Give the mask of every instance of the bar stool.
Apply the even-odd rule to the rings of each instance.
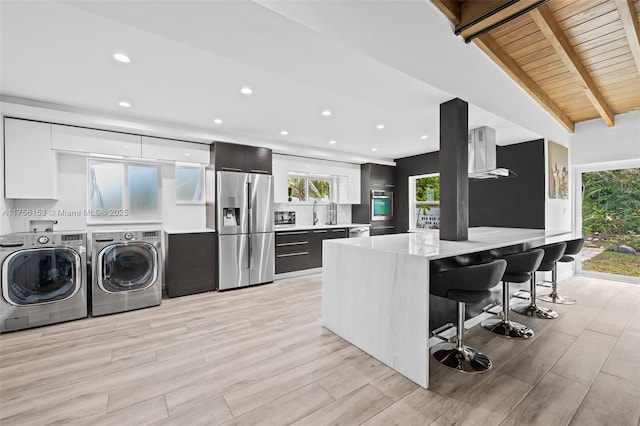
[[[527,339],[533,337],[534,333],[531,329],[524,325],[519,323],[510,321],[509,316],[509,302],[510,298],[509,291],[509,283],[523,283],[531,280],[531,276],[540,265],[545,251],[541,249],[527,251],[502,257],[507,263],[506,270],[502,277],[503,289],[503,310],[501,319],[495,318],[486,320],[481,323],[482,327],[491,332],[507,338]]]
[[[464,345],[463,340],[465,317],[465,303],[478,303],[491,295],[488,289],[497,284],[504,273],[507,264],[505,260],[498,259],[487,263],[456,267],[449,269],[432,272],[430,276],[430,293],[442,297],[456,301],[458,305],[457,310],[457,343],[440,343],[431,348],[431,354],[441,364],[459,371],[472,373],[485,371],[490,369],[492,364],[487,356],[473,348]]]
[[[575,299],[559,295],[557,292],[557,263],[554,263],[552,271],[552,285],[550,294],[538,296],[538,299],[549,302],[559,304],[574,304],[576,303]],[[584,239],[582,238],[566,241],[566,248],[563,256],[557,262],[571,262],[575,261],[575,255],[581,252],[582,247],[584,243]]]
[[[536,291],[535,272],[531,274],[530,285],[530,295],[529,304],[520,304],[511,308],[512,311],[523,315],[547,319],[554,319],[558,317],[558,313],[550,309],[536,305]],[[544,254],[540,265],[535,271],[551,271],[554,270],[556,262],[562,257],[566,248],[566,243],[562,242],[551,244],[542,247]]]

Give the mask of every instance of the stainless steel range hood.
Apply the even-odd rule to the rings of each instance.
[[[468,147],[469,151],[468,158],[468,175],[470,179],[492,179],[513,177],[518,176],[512,171],[505,168],[496,168],[496,145],[495,130],[489,127],[486,126],[470,130],[468,134]]]

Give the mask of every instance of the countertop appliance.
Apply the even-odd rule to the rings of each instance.
[[[296,225],[296,211],[276,211],[274,214],[274,221],[275,225]]]
[[[218,248],[218,266],[219,274],[218,289],[223,290],[270,282],[274,281],[275,269],[275,242],[273,204],[273,179],[272,175],[219,171],[216,176]]]
[[[161,304],[163,277],[162,273],[161,250],[162,235],[160,230],[142,230],[138,231],[102,231],[92,233],[91,244],[93,274],[91,288],[91,316],[103,315],[155,306]]]
[[[87,317],[86,246],[86,233],[67,231],[58,232],[17,233],[0,237],[0,261],[2,265],[2,298],[0,302],[0,332],[4,332],[29,328]]]
[[[393,220],[393,192],[386,190],[371,190],[370,195],[371,221],[386,221]]]
[[[368,226],[362,226],[358,227],[350,227],[349,230],[349,238],[369,237],[370,235],[370,227]]]

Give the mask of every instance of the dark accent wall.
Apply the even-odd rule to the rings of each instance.
[[[394,217],[396,221],[396,233],[405,233],[409,228],[409,214],[408,205],[409,201],[408,194],[408,177],[433,173],[439,173],[439,152],[432,152],[413,156],[396,159],[394,205]]]
[[[545,225],[545,181],[544,140],[536,140],[517,144],[497,147],[497,166],[509,168],[519,176],[514,178],[469,182],[469,226],[491,226],[544,229]],[[396,159],[395,214],[397,233],[403,233],[409,229],[408,192],[408,177],[439,172],[439,151],[412,156]]]
[[[478,181],[471,180],[469,188],[469,226],[490,226],[545,229],[545,180],[544,139],[511,145],[497,147],[497,167],[509,168],[518,175],[514,178]]]

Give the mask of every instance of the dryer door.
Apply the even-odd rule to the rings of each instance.
[[[27,306],[62,301],[73,297],[81,287],[81,258],[77,252],[69,248],[37,248],[17,251],[8,256],[3,263],[2,270],[2,292],[5,300],[15,306]]]
[[[99,270],[97,278],[99,287],[105,292],[113,293],[143,290],[154,284],[158,275],[158,253],[156,247],[151,244],[142,242],[133,242],[109,245],[102,250],[98,257]]]

